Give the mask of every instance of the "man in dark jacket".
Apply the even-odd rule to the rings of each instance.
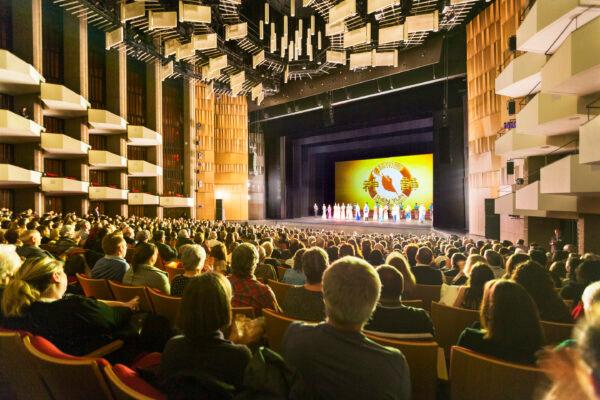
[[[416,266],[410,268],[416,279],[416,284],[431,285],[441,285],[444,281],[442,271],[431,266],[433,259],[433,252],[427,247],[420,247],[417,252],[416,257]]]
[[[18,255],[24,258],[33,258],[46,257],[55,258],[52,254],[47,251],[40,248],[39,246],[41,242],[41,235],[39,231],[34,229],[26,231],[21,237],[21,241],[23,242],[23,246],[19,247],[18,246],[16,250]]]
[[[165,232],[161,230],[156,230],[153,235],[153,242],[156,246],[158,250],[159,254],[161,258],[164,262],[168,262],[173,260],[177,258],[177,251],[170,246],[165,243]]]

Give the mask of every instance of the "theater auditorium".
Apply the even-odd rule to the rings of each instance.
[[[0,400],[181,400],[260,399],[283,400],[600,400],[600,0],[0,0]]]

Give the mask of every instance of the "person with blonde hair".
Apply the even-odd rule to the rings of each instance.
[[[2,298],[3,326],[9,329],[21,330],[45,337],[66,353],[78,356],[84,355],[114,340],[116,333],[128,326],[133,311],[137,310],[139,299],[135,298],[127,302],[104,302],[76,295],[65,295],[67,287],[67,277],[63,269],[63,262],[47,257],[46,258],[30,259],[25,262],[5,288]]]
[[[378,275],[374,268],[364,260],[354,257],[348,256],[338,260],[325,270],[323,277],[323,295],[325,307],[326,321],[317,325],[294,322],[288,328],[283,339],[282,348],[285,361],[298,372],[304,384],[299,384],[294,394],[296,398],[367,399],[409,399],[411,392],[409,372],[405,357],[399,350],[382,346],[366,338],[361,331],[370,318],[380,297],[381,283]]]
[[[6,244],[0,244],[0,287],[4,287],[8,282],[9,280],[20,267],[22,263],[21,259],[15,250],[15,246]]]
[[[452,285],[463,285],[467,283],[471,271],[474,266],[478,263],[482,263],[487,265],[486,258],[478,254],[472,254],[468,256],[463,268],[462,271],[457,274],[452,281]]]
[[[397,251],[392,251],[387,257],[384,264],[390,265],[397,269],[402,275],[403,279],[403,293],[406,297],[410,297],[414,291],[416,284],[416,279],[410,268],[407,258],[401,253]]]

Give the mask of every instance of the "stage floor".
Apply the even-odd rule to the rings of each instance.
[[[431,220],[424,223],[420,223],[416,220],[412,220],[408,222],[404,220],[397,222],[389,221],[381,223],[374,221],[335,220],[334,219],[324,220],[319,217],[303,217],[301,218],[278,220],[259,220],[249,221],[249,223],[259,225],[277,225],[292,226],[300,228],[335,230],[348,232],[371,233],[409,233],[421,235],[433,231]]]

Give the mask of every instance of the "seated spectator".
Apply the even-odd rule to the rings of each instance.
[[[363,260],[352,257],[344,257],[331,265],[325,272],[323,278],[324,300],[327,318],[325,323],[313,325],[296,322],[291,324],[285,334],[282,345],[284,360],[297,371],[302,379],[293,388],[290,398],[295,399],[315,398],[334,399],[409,399],[411,393],[409,372],[406,360],[399,350],[379,345],[365,337],[361,331],[373,312],[380,294],[381,283],[377,274],[373,267]]]
[[[529,255],[531,259],[531,260],[536,262],[540,265],[545,268],[547,268],[548,264],[548,258],[546,254],[543,250],[537,248],[533,248],[529,251]]]
[[[494,274],[495,278],[500,278],[505,274],[504,265],[504,261],[502,256],[497,252],[493,250],[486,250],[484,254],[485,260],[486,258],[486,263],[491,270]]]
[[[470,272],[474,265],[478,263],[487,263],[484,257],[478,254],[472,254],[467,257],[463,270],[456,275],[452,281],[452,285],[463,285],[467,283]]]
[[[431,266],[433,259],[433,252],[427,247],[420,247],[415,255],[416,265],[410,268],[415,277],[417,284],[428,285],[442,285],[444,282],[443,274],[440,270]]]
[[[535,261],[528,261],[517,266],[511,278],[525,288],[536,304],[541,319],[547,321],[565,323],[571,323],[573,322],[568,309],[565,304],[556,292],[551,278],[549,272]]]
[[[193,279],[201,274],[206,258],[206,253],[204,249],[201,245],[193,244],[195,245],[185,245],[180,248],[181,260],[185,272],[183,274],[175,276],[172,280],[170,294],[173,296],[182,296],[186,285]]]
[[[41,243],[41,233],[37,230],[26,230],[21,236],[21,240],[23,245],[17,248],[16,250],[19,256],[26,259],[29,258],[34,258],[47,257],[54,258],[54,256],[47,251],[40,248],[39,246]]]
[[[225,339],[222,331],[231,324],[231,309],[232,289],[228,280],[220,273],[208,272],[190,281],[183,294],[178,322],[178,326],[183,334],[171,338],[166,345],[161,358],[159,373],[160,378],[165,382],[168,388],[170,380],[177,386],[178,377],[193,377],[207,374],[219,381],[232,385],[239,390],[243,385],[244,372],[252,356],[250,350],[244,345],[237,345]]]
[[[181,229],[177,234],[176,248],[179,253],[179,251],[180,247],[187,244],[194,244],[193,240],[189,237],[189,233],[187,229]]]
[[[74,225],[64,225],[60,231],[60,239],[56,242],[55,247],[56,254],[61,255],[65,254],[70,248],[79,246],[74,239],[75,231]]]
[[[551,264],[549,271],[555,288],[560,288],[564,279],[566,278],[566,272],[565,261],[556,261]]]
[[[66,353],[78,356],[86,354],[112,341],[119,332],[127,328],[133,311],[137,310],[138,304],[137,298],[126,303],[100,301],[76,295],[65,295],[67,284],[67,277],[63,270],[63,262],[49,258],[28,259],[5,288],[2,299],[2,309],[5,316],[3,326],[9,329],[22,330],[45,337]]]
[[[403,294],[406,296],[411,296],[414,292],[416,283],[416,279],[410,268],[408,261],[404,255],[397,251],[393,251],[395,252],[390,253],[386,259],[386,264],[391,266],[397,269],[401,274],[403,278]]]
[[[266,284],[269,280],[273,280],[277,281],[278,280],[277,276],[277,272],[273,266],[269,264],[265,264],[263,261],[265,258],[265,252],[262,246],[257,246],[257,250],[259,254],[259,262],[255,270],[255,275],[257,279]]]
[[[447,277],[453,278],[461,272],[462,272],[467,258],[463,253],[455,252],[457,253],[452,254],[450,264],[450,268],[443,271],[444,275]]]
[[[405,306],[401,302],[401,297],[403,292],[404,282],[402,274],[394,267],[388,265],[384,265],[376,268],[376,270],[382,285],[379,301],[371,319],[364,328],[365,332],[387,337],[398,339],[433,339],[434,331],[433,324],[427,312],[423,309]]]
[[[159,255],[163,262],[169,262],[175,260],[177,257],[177,251],[167,244],[166,243],[166,236],[164,230],[155,230],[153,236],[153,243],[157,248]]]
[[[309,321],[323,321],[325,317],[322,289],[322,277],[329,264],[328,255],[324,250],[318,247],[313,247],[307,250],[301,249],[295,253],[303,252],[300,264],[306,278],[306,283],[302,286],[296,286],[288,289],[286,296],[281,306],[285,314],[291,318]]]
[[[465,286],[461,286],[458,292],[458,295],[454,303],[454,307],[458,307],[468,309],[479,310],[483,296],[484,286],[489,281],[495,279],[494,273],[489,266],[483,263],[477,263],[472,269],[467,282]]]
[[[507,280],[493,280],[486,283],[480,313],[480,321],[482,329],[466,328],[459,337],[458,345],[480,353],[512,362],[526,364],[535,364],[535,354],[541,347],[543,343],[543,334],[541,329],[539,316],[534,302],[525,289],[517,283]]]
[[[258,262],[258,252],[252,244],[246,243],[238,245],[232,254],[231,263],[232,275],[228,276],[233,289],[233,294],[232,307],[253,307],[255,314],[260,315],[262,308],[269,308],[279,312],[279,305],[278,305],[273,292],[268,286],[256,280],[254,272]]]
[[[158,256],[158,252],[155,245],[148,243],[142,243],[137,247],[132,260],[132,264],[123,277],[123,284],[130,285],[136,285],[145,286],[156,289],[165,294],[170,294],[170,286],[167,273],[159,269],[154,266]]]
[[[303,271],[302,257],[306,250],[305,248],[299,248],[296,252],[293,258],[293,268],[287,269],[284,274],[282,281],[284,283],[294,285],[304,285],[306,281],[306,277]]]
[[[261,245],[265,251],[265,256],[264,263],[270,264],[274,267],[276,267],[280,265],[279,261],[277,259],[273,258],[272,259],[273,249],[273,245],[271,241],[265,241]]]
[[[0,300],[2,299],[2,295],[6,286],[20,267],[22,263],[20,258],[16,252],[13,245],[4,244],[0,244]],[[0,309],[0,326],[1,326],[3,315],[1,308]]]
[[[385,260],[382,253],[379,249],[373,249],[370,253],[367,259],[367,261],[374,267],[385,264]]]
[[[332,263],[333,262],[339,258],[339,248],[335,245],[331,246],[329,246],[326,248],[326,252],[328,255],[328,256]]]
[[[125,257],[127,250],[127,244],[121,234],[110,234],[105,236],[102,241],[102,248],[105,256],[96,262],[91,271],[91,277],[94,279],[105,279],[122,282],[125,273],[131,268],[125,259]]]
[[[591,314],[594,307],[600,307],[600,281],[596,281],[587,286],[584,291],[581,299],[582,303],[582,307],[586,317]]]
[[[505,272],[502,279],[510,279],[514,271],[518,265],[527,261],[531,260],[527,254],[521,253],[515,253],[508,258],[505,264]]]
[[[341,258],[347,256],[356,256],[355,252],[355,248],[350,244],[348,243],[344,243],[340,245],[339,250],[339,257]]]
[[[214,271],[227,275],[229,271],[229,266],[227,262],[227,252],[225,244],[219,242],[219,243],[212,247],[210,251],[210,256],[213,260],[213,264],[212,267]]]

